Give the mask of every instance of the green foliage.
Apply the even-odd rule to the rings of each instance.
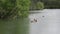
[[[39,10],[44,8],[44,3],[40,2],[41,1],[38,2],[35,0],[33,2],[31,1],[30,11],[31,10]]]
[[[40,1],[41,2],[45,3],[44,4],[44,8],[48,8],[51,9],[49,8],[55,9],[56,7],[56,9],[60,8],[60,0],[31,0],[32,2],[33,7],[34,5],[35,4]]]
[[[29,8],[30,4],[30,1],[28,0],[16,0],[17,2],[17,8],[19,12],[18,13],[20,16],[25,17],[28,15]]]
[[[54,8],[60,8],[60,0],[42,0],[43,4],[44,2],[45,8],[49,8],[54,9],[52,8],[56,9]]]
[[[29,7],[30,1],[28,0],[0,0],[0,19],[13,18],[18,17],[16,16],[24,17],[28,16]]]
[[[36,7],[38,10],[41,9],[45,8],[44,7],[44,4],[41,2],[37,2]]]
[[[0,0],[0,19],[2,19],[14,17],[17,12],[16,9],[14,9],[16,5],[15,4],[16,0]]]

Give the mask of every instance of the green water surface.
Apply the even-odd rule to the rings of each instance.
[[[29,19],[27,18],[17,18],[19,19],[11,20],[0,20],[0,34],[29,34]]]

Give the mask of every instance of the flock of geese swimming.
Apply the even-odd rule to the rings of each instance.
[[[37,22],[37,19],[33,19],[33,21],[31,21],[31,23],[36,22]]]
[[[31,23],[36,22],[38,22],[38,20],[34,18],[35,19],[31,20]],[[44,17],[43,15],[42,17]]]

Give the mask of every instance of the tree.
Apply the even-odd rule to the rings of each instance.
[[[32,10],[43,9],[44,7],[44,3],[42,2],[39,1],[41,0],[31,0],[30,10]]]
[[[29,8],[30,2],[30,0],[0,0],[0,17],[1,19],[12,18],[18,16],[24,17],[28,15]]]

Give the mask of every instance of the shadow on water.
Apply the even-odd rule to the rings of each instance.
[[[42,13],[44,12],[41,10],[36,10],[34,11],[30,11],[29,14],[33,14]]]
[[[41,13],[43,12],[29,12],[29,14],[34,14]]]

